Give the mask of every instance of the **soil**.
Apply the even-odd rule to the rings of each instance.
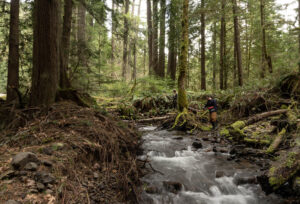
[[[139,136],[131,124],[121,122],[90,108],[84,108],[70,102],[60,102],[55,104],[47,111],[37,109],[30,111],[26,110],[18,111],[16,119],[21,120],[24,125],[20,127],[1,130],[0,147],[0,203],[4,203],[9,200],[13,200],[24,203],[135,203],[138,189],[140,169],[136,162],[136,154],[139,144]],[[41,161],[36,169],[26,170],[17,170],[12,167],[11,163],[13,156],[21,152],[32,152]],[[54,180],[53,182],[44,184],[37,179],[43,175]]]

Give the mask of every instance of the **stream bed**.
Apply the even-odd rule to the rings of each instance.
[[[138,158],[142,160],[149,160],[151,164],[146,164],[146,168],[151,172],[142,178],[145,190],[142,194],[140,200],[140,204],[239,204],[279,204],[286,203],[281,198],[273,194],[266,196],[257,183],[252,178],[259,174],[259,167],[252,163],[245,161],[228,161],[229,154],[216,152],[212,151],[213,147],[211,143],[199,140],[193,136],[188,136],[181,132],[162,130],[157,130],[152,126],[139,128],[143,133],[143,154]],[[202,144],[202,148],[196,149],[192,145],[195,141]],[[207,137],[211,137],[211,133],[207,133]]]

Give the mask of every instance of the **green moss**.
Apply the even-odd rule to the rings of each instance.
[[[244,121],[236,121],[235,123],[231,124],[231,127],[234,129],[241,129],[245,127],[246,125]]]
[[[288,106],[286,105],[281,105],[280,109],[288,109]]]
[[[210,131],[212,128],[208,126],[200,126],[200,129],[203,131]]]
[[[296,153],[294,152],[290,152],[288,155],[286,162],[287,163],[285,163],[287,167],[292,168],[296,160]]]
[[[221,137],[222,136],[229,137],[230,135],[229,130],[225,128],[223,128],[220,132]]]
[[[270,140],[265,140],[267,139],[263,140],[265,139],[259,140],[261,139],[256,139],[245,137],[244,140],[246,143],[256,144],[265,145],[269,145],[270,144]]]
[[[269,179],[269,184],[274,187],[272,188],[275,190],[281,186],[279,185],[282,185],[285,181],[285,179],[281,176],[277,177],[275,176],[271,176]]]
[[[276,168],[275,167],[271,167],[269,170],[269,174],[273,175],[275,172]]]

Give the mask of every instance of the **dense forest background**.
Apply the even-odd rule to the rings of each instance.
[[[80,0],[59,2],[58,8],[60,25],[58,29],[60,34],[64,32],[63,20],[68,8],[71,19],[70,30],[70,42],[67,55],[67,77],[74,88],[88,92],[93,95],[124,96],[135,90],[137,95],[147,95],[155,93],[167,92],[176,87],[175,82],[178,75],[180,49],[182,0],[160,1],[134,0],[130,1]],[[200,89],[210,91],[226,90],[244,86],[247,90],[257,86],[266,86],[288,73],[298,70],[299,54],[299,39],[298,18],[287,22],[281,12],[285,8],[276,4],[276,0],[246,0],[198,1],[193,0],[189,1],[189,43],[188,56],[187,87],[190,92],[199,92]],[[31,79],[33,63],[33,1],[20,1],[19,10],[19,43],[15,42],[19,49],[19,90],[25,95],[31,86]],[[0,1],[0,71],[1,75],[0,88],[0,93],[6,93],[9,49],[10,14],[11,4],[7,1]],[[65,46],[63,37],[60,46]]]

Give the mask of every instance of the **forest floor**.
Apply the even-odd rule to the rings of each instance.
[[[15,119],[24,124],[16,128],[8,128],[1,132],[0,144],[0,203],[4,203],[9,200],[13,200],[22,203],[121,203],[125,201],[135,202],[140,169],[136,162],[136,152],[138,148],[139,136],[132,126],[104,115],[93,109],[80,107],[70,102],[61,102],[53,105],[47,115],[38,109],[30,114],[24,114],[26,110],[17,112]]]

